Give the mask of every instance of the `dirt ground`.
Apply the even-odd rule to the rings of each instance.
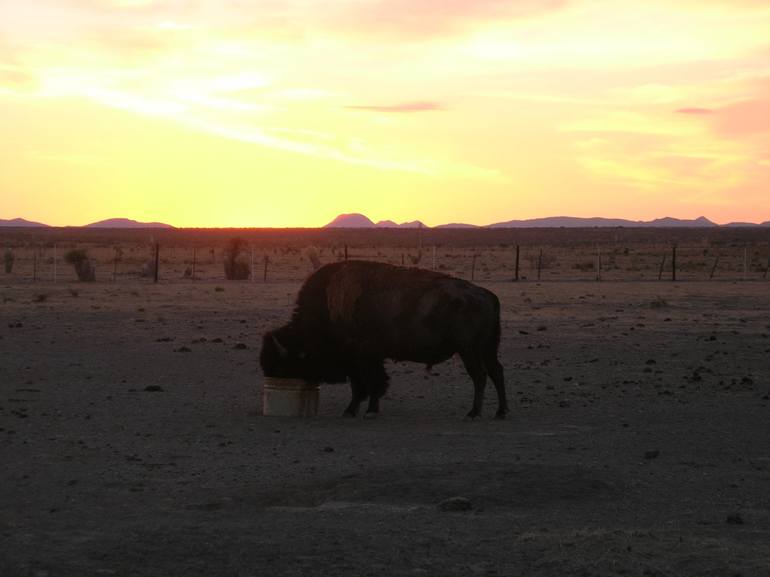
[[[489,282],[504,306],[501,352],[513,409],[509,421],[492,421],[496,400],[490,385],[483,420],[462,421],[472,401],[472,384],[455,358],[429,373],[415,364],[390,365],[392,384],[378,420],[340,418],[349,395],[346,385],[322,387],[320,415],[310,420],[260,416],[259,342],[262,332],[287,320],[299,283],[178,282],[155,285],[138,282],[0,284],[0,573],[3,577],[176,576],[466,576],[470,575],[593,576],[770,576],[770,282]],[[469,510],[445,510],[441,503],[454,496]]]

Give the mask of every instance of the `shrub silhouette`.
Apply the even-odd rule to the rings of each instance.
[[[9,275],[12,271],[15,260],[15,256],[12,250],[6,249],[4,253],[4,259],[5,273]]]
[[[246,241],[241,238],[234,238],[229,240],[224,250],[223,263],[225,275],[228,280],[244,280],[249,278],[251,272],[250,265],[243,254],[246,247]]]
[[[83,282],[91,282],[95,281],[95,269],[91,263],[86,250],[82,249],[74,249],[67,252],[64,256],[65,262],[73,266],[79,280]]]

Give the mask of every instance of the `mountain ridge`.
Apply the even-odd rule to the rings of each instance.
[[[426,228],[447,229],[454,228],[458,229],[495,228],[577,228],[584,227],[593,228],[602,227],[655,228],[733,227],[742,226],[755,227],[770,226],[770,220],[759,224],[738,222],[720,225],[703,216],[692,219],[681,219],[670,217],[663,217],[647,221],[600,217],[579,217],[559,216],[517,220],[502,221],[485,225],[477,225],[465,223],[451,223],[428,227],[420,221],[414,221],[397,224],[391,220],[383,220],[375,223],[363,214],[357,213],[339,214],[335,219],[322,228],[381,228],[386,227],[409,228],[416,228],[422,226]]]
[[[342,213],[322,228],[416,228],[425,227],[424,223],[417,220],[408,222],[398,223],[391,220],[381,220],[376,223],[361,213]]]
[[[142,222],[131,219],[122,218],[111,218],[83,225],[76,225],[67,228],[116,228],[120,229],[143,228],[159,228],[170,229],[177,228],[172,225],[160,222]],[[11,219],[0,219],[0,227],[4,227],[9,228],[13,227],[36,228],[51,228],[51,225],[34,221],[30,221],[22,218],[15,218]]]
[[[770,227],[770,220],[757,223],[736,221],[723,224],[718,224],[703,216],[693,219],[680,219],[669,217],[658,218],[648,221],[600,217],[578,217],[560,216],[504,221],[483,225],[455,222],[429,227],[419,220],[397,223],[392,220],[381,220],[376,223],[361,213],[343,213],[321,228],[404,228],[465,229],[496,228],[598,228],[626,227],[631,228],[665,228],[708,227],[737,228]],[[155,228],[160,229],[175,229],[175,226],[160,222],[142,222],[122,217],[107,219],[83,225],[77,225],[66,228],[105,228],[128,229]],[[51,228],[51,225],[18,217],[10,219],[0,219],[0,228]]]
[[[42,223],[31,221],[21,218],[14,218],[12,219],[0,219],[0,227],[23,227],[27,228],[34,227],[49,227],[49,225]]]
[[[84,228],[166,228],[170,229],[175,227],[166,223],[156,222],[141,222],[131,219],[121,217],[117,218],[112,218],[94,222],[81,226]]]

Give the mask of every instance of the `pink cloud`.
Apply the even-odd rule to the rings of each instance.
[[[753,81],[746,92],[746,98],[719,109],[719,116],[714,118],[715,129],[722,134],[729,136],[749,136],[757,134],[770,132],[770,75]]]
[[[349,109],[370,111],[390,113],[406,113],[432,111],[442,110],[445,108],[437,102],[423,101],[416,101],[414,102],[406,102],[393,105],[356,105],[346,106],[345,108]]]
[[[175,2],[171,0],[136,0],[132,1],[126,0],[63,0],[63,3],[73,8],[77,8],[91,10],[108,10],[123,11],[146,12],[153,12],[165,9],[191,9],[196,6],[192,1],[188,0],[181,2]]]
[[[445,34],[468,28],[481,21],[521,18],[560,9],[573,0],[433,0],[375,0],[368,2],[358,2],[347,4],[343,10],[338,12],[332,11],[330,17],[333,23],[360,32],[402,37],[423,37]]]
[[[746,85],[742,99],[718,108],[708,108],[692,107],[677,109],[677,113],[702,117],[713,129],[719,135],[733,138],[746,137],[764,133],[770,133],[770,76],[757,79]]]
[[[724,134],[736,136],[753,134],[765,132],[770,132],[770,95],[764,98],[739,102],[720,109],[719,117],[716,122],[716,129]]]

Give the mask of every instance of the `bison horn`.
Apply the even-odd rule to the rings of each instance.
[[[274,344],[281,358],[288,358],[288,351],[278,340],[273,334],[271,337]]]

